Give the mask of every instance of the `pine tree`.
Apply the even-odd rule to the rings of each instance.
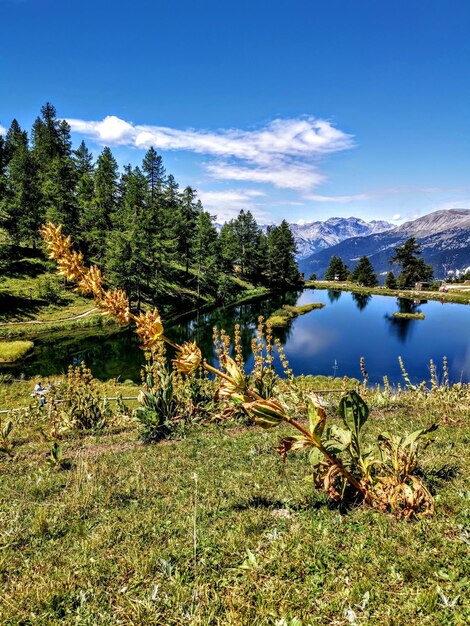
[[[256,221],[250,211],[241,210],[237,218],[229,223],[234,235],[234,262],[238,267],[241,274],[255,278],[261,274],[263,261],[261,254],[260,246],[262,239]]]
[[[88,245],[89,241],[89,228],[93,221],[94,168],[92,155],[83,140],[78,149],[73,152],[73,157],[77,183],[76,184],[76,198],[79,216],[80,230],[77,240],[81,249],[87,258],[89,255]]]
[[[114,285],[123,287],[130,298],[135,298],[140,309],[143,287],[149,285],[152,270],[151,265],[151,249],[152,243],[148,236],[146,218],[147,181],[139,167],[133,168],[127,166],[121,180],[121,200],[119,208],[113,218],[114,228],[107,241],[106,256],[106,265],[110,280]]]
[[[177,223],[178,227],[177,238],[177,248],[181,259],[185,267],[186,274],[188,274],[190,265],[193,259],[194,237],[194,233],[199,212],[196,197],[196,193],[194,189],[189,186],[184,189],[182,194],[179,207]]]
[[[0,198],[0,210],[3,216],[3,224],[10,237],[13,244],[17,246],[23,241],[35,244],[39,240],[38,229],[43,218],[38,208],[38,200],[39,192],[36,165],[28,146],[27,132],[21,130],[17,121],[14,119],[6,136],[6,140],[4,145],[5,173],[3,182],[4,192]]]
[[[389,289],[397,289],[397,281],[393,272],[389,271],[386,277],[385,282],[385,287]]]
[[[203,285],[207,291],[217,292],[217,285],[219,277],[219,268],[217,262],[217,231],[213,223],[213,219],[207,211],[200,210],[197,218],[194,236],[194,257],[196,265],[197,275],[197,292],[199,297]]]
[[[147,152],[143,160],[142,169],[146,175],[148,183],[148,187],[150,196],[150,201],[154,203],[161,194],[162,194],[165,183],[165,169],[162,161],[162,157],[157,154],[156,150],[152,147]]]
[[[118,202],[118,167],[109,147],[105,147],[100,155],[98,156],[94,178],[94,190],[92,202],[88,210],[82,214],[82,225],[88,234],[89,244],[89,255],[93,261],[98,262],[104,259],[106,251],[106,237],[111,228],[113,216],[117,208]]]
[[[268,275],[270,284],[274,286],[292,286],[299,283],[300,276],[296,262],[294,257],[296,249],[295,239],[286,220],[283,220],[278,227],[272,227],[268,229],[267,244]]]
[[[353,281],[368,287],[376,287],[379,283],[378,278],[371,263],[369,258],[366,256],[362,256],[355,267],[352,272],[350,277]]]
[[[423,259],[417,256],[421,253],[421,249],[415,238],[411,236],[403,245],[396,248],[394,256],[390,260],[391,264],[395,263],[401,266],[402,270],[398,278],[398,287],[402,289],[410,289],[414,288],[415,283],[419,281],[430,281],[433,277],[433,268],[425,263]]]
[[[336,280],[343,281],[348,279],[349,275],[349,271],[347,266],[343,262],[341,258],[334,255],[331,259],[328,267],[325,273],[324,278],[329,281]]]
[[[33,126],[33,147],[32,151],[38,173],[39,193],[39,209],[42,219],[56,223],[63,223],[65,231],[71,234],[76,238],[79,232],[78,213],[78,208],[75,195],[76,178],[71,146],[70,127],[65,121],[56,119],[56,110],[49,102],[41,108],[41,117],[37,118]]]

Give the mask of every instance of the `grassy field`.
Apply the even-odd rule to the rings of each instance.
[[[266,431],[234,422],[184,428],[175,439],[148,446],[141,443],[137,424],[131,419],[100,432],[64,435],[62,443],[66,469],[59,470],[47,463],[51,444],[39,435],[39,422],[47,419],[46,408],[15,424],[15,459],[0,455],[2,486],[0,493],[0,623],[7,625],[110,624],[293,626],[358,624],[384,626],[401,625],[464,626],[470,618],[470,522],[468,393],[452,399],[444,393],[420,402],[414,393],[386,399],[380,394],[369,393],[371,433],[413,429],[440,422],[433,445],[424,452],[420,472],[435,496],[436,515],[411,522],[397,521],[395,517],[360,507],[341,510],[313,488],[305,454],[290,455],[284,465],[275,448],[284,430]],[[0,384],[4,404],[22,404],[28,397],[30,383]],[[108,383],[107,394],[136,395],[136,388]]]

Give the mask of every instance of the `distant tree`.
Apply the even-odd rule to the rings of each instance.
[[[295,260],[296,243],[293,235],[286,220],[283,220],[279,226],[269,228],[267,236],[267,246],[268,274],[270,284],[274,286],[286,286],[298,284],[300,280],[300,276],[297,264]]]
[[[315,273],[311,273],[308,279],[308,280],[312,281],[316,281],[317,279],[317,274]]]
[[[351,273],[351,279],[353,281],[369,287],[374,287],[378,285],[378,278],[371,263],[369,258],[366,256],[362,256],[355,267]]]
[[[409,289],[413,288],[416,282],[423,281],[431,281],[433,277],[433,268],[425,263],[423,259],[418,257],[421,252],[421,248],[414,237],[410,237],[403,245],[396,248],[394,256],[390,259],[390,263],[399,265],[402,269],[397,282],[399,288],[404,289]]]
[[[385,282],[385,287],[389,289],[396,289],[397,287],[397,281],[393,272],[389,271],[386,277]]]
[[[341,258],[334,255],[331,259],[328,267],[326,271],[324,276],[325,280],[336,280],[343,281],[348,279],[349,275],[349,271],[347,266],[343,262]]]

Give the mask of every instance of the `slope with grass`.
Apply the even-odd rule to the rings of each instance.
[[[323,625],[355,623],[374,626],[465,624],[470,617],[467,601],[469,589],[468,477],[468,427],[441,426],[422,470],[436,497],[436,516],[409,523],[361,507],[343,510],[328,505],[323,495],[312,488],[307,461],[303,454],[291,455],[284,464],[274,449],[282,433],[229,425],[192,428],[183,439],[143,446],[132,428],[115,435],[105,432],[63,440],[63,454],[70,469],[58,471],[48,463],[50,444],[41,441],[28,425],[19,433],[23,442],[14,461],[0,460],[3,477],[0,501],[2,555],[0,573],[3,582],[0,621],[5,624],[33,623],[41,626],[68,623],[99,624],[226,624],[258,626],[269,624]],[[383,407],[378,398],[369,427],[375,431],[417,428],[429,423],[430,415],[403,398]]]

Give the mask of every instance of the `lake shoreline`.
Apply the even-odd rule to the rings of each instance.
[[[470,304],[470,288],[468,291],[446,292],[407,290],[394,290],[383,287],[366,287],[346,282],[326,281],[306,281],[303,289],[318,289],[346,291],[368,295],[392,296],[398,298],[428,300],[432,300],[466,305]]]

